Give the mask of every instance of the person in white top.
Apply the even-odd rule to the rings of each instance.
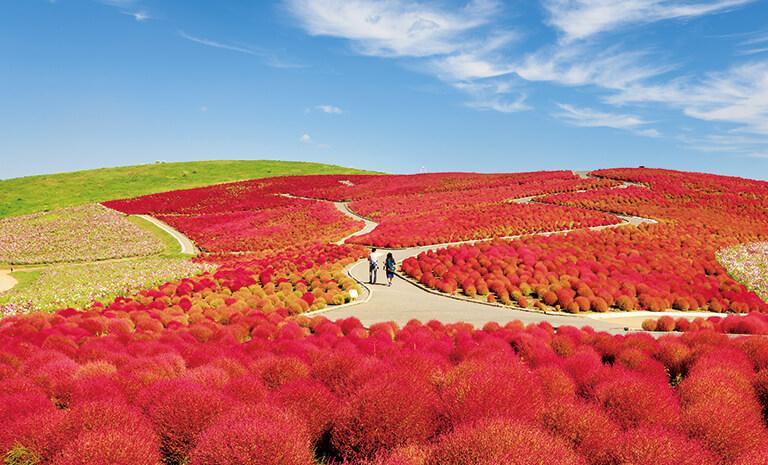
[[[372,248],[369,257],[368,255],[369,267],[369,283],[373,284],[377,282],[378,261],[381,255],[378,253],[376,248]]]

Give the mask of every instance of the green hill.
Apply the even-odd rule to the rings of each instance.
[[[208,161],[152,164],[100,169],[0,180],[0,218],[76,205],[179,189],[197,187],[224,182],[284,175],[330,174],[356,174],[368,172],[339,166],[315,163],[262,160],[246,161]]]

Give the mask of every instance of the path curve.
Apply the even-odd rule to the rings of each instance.
[[[361,229],[335,242],[336,245],[342,245],[349,239],[367,234],[373,231],[379,224],[369,219],[356,214],[350,209],[347,202],[334,202],[335,207],[342,213],[351,218],[364,222],[364,227]]]
[[[426,288],[398,272],[391,288],[384,285],[385,277],[380,269],[377,284],[368,284],[368,273],[367,260],[363,259],[348,266],[347,273],[365,288],[361,301],[338,307],[330,307],[313,313],[322,314],[330,319],[357,318],[366,326],[383,321],[393,321],[402,325],[413,319],[424,321],[437,320],[444,323],[465,322],[480,327],[489,322],[505,323],[517,320],[526,324],[546,321],[556,327],[566,325],[579,327],[589,326],[596,330],[617,334],[640,329],[645,319],[668,315],[682,317],[723,316],[713,312],[663,312],[651,314],[643,311],[632,312],[588,313],[574,315],[562,312],[550,312],[478,301],[462,295],[451,295]],[[596,230],[658,222],[654,219],[622,215],[609,212],[623,221],[617,224],[565,230],[428,245],[398,249],[378,248],[383,253],[391,252],[398,263],[423,252],[458,245],[485,242],[497,239],[514,239],[539,235],[546,236],[584,230]],[[374,229],[379,224],[350,210],[347,202],[334,202],[324,199],[294,196],[290,194],[278,194],[286,197],[333,203],[340,212],[355,220],[364,222],[364,228],[336,242],[340,245],[349,238],[366,234]],[[533,196],[520,203],[532,202],[537,196]],[[628,186],[622,185],[615,188],[624,188]]]
[[[589,326],[599,331],[614,333],[623,333],[628,330],[639,328],[645,316],[635,322],[626,311],[622,320],[592,319],[585,315],[573,315],[561,312],[546,312],[478,301],[464,296],[448,295],[435,290],[427,289],[398,273],[391,287],[384,285],[385,277],[380,269],[377,284],[368,284],[368,273],[367,260],[363,259],[347,267],[347,273],[366,288],[360,302],[350,305],[328,307],[312,314],[322,314],[331,319],[356,317],[366,326],[383,321],[393,321],[402,325],[413,319],[424,321],[437,320],[445,323],[464,322],[480,327],[489,322],[505,323],[518,320],[526,324],[546,321],[553,325]],[[547,232],[437,244],[398,249],[378,248],[383,253],[391,252],[398,263],[425,251],[463,244],[470,244],[498,239],[513,239],[535,235],[563,234],[584,229],[598,230],[637,223],[622,217],[623,222],[618,224],[568,230]],[[379,224],[350,210],[347,202],[334,202],[323,199],[295,196],[288,194],[278,194],[290,198],[333,203],[340,212],[355,220],[364,222],[364,227],[336,243],[340,244],[349,238],[366,234],[374,229]],[[642,218],[638,221],[656,221]]]
[[[189,238],[166,223],[150,215],[142,214],[140,215],[135,215],[141,218],[152,223],[173,237],[178,242],[181,247],[181,254],[197,255],[200,252],[193,242]]]
[[[6,292],[14,287],[19,283],[10,273],[12,272],[9,270],[0,270],[0,293]]]

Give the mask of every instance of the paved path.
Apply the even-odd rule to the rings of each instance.
[[[597,330],[612,333],[624,333],[629,330],[639,330],[644,320],[665,315],[690,318],[716,316],[722,315],[710,312],[663,312],[655,313],[642,311],[632,312],[589,313],[574,315],[558,312],[543,312],[475,301],[463,296],[450,296],[418,285],[398,273],[391,287],[387,287],[383,270],[379,270],[378,283],[373,285],[367,284],[369,278],[367,260],[363,259],[348,267],[348,273],[366,287],[357,304],[329,308],[318,312],[331,319],[356,317],[366,326],[383,321],[394,321],[402,325],[415,318],[422,321],[437,320],[445,323],[465,321],[479,327],[489,322],[503,323],[518,320],[527,324],[546,321],[554,326],[567,325],[579,327],[589,326]],[[470,244],[498,239],[514,239],[534,235],[564,234],[575,230],[548,232],[447,243],[400,249],[378,248],[385,254],[390,252],[398,263],[426,251],[464,244]],[[333,202],[337,209],[351,218],[366,223],[361,230],[342,239],[339,244],[350,238],[368,233],[376,227],[377,223],[358,215],[350,210],[346,202]],[[623,223],[581,229],[595,230],[657,222],[653,219],[621,215],[617,215]],[[538,196],[515,200],[530,203]],[[281,194],[290,197],[318,201],[327,200],[293,196]],[[626,183],[616,188],[628,187]]]
[[[553,325],[590,326],[598,330],[616,333],[624,332],[624,326],[611,321],[590,320],[576,316],[547,314],[506,308],[461,300],[426,292],[398,275],[390,288],[385,285],[386,279],[380,269],[377,284],[368,286],[372,291],[368,301],[360,305],[331,309],[322,313],[329,319],[356,317],[366,326],[383,321],[394,321],[402,326],[414,318],[423,322],[437,320],[445,323],[456,322],[466,322],[480,327],[489,322],[504,324],[510,321],[519,320],[527,324],[547,321]],[[352,276],[363,282],[367,282],[368,278],[367,262],[363,260],[353,265],[349,271]],[[396,259],[402,258],[405,251],[392,251]]]
[[[10,275],[11,271],[9,270],[0,270],[0,293],[7,291],[15,287],[18,282],[15,278]]]
[[[340,245],[345,243],[350,238],[367,234],[374,230],[379,224],[356,214],[349,209],[347,202],[334,202],[335,207],[344,214],[356,220],[364,222],[364,227],[361,229],[339,240],[334,244]]]
[[[166,223],[150,215],[136,215],[139,217],[154,224],[156,226],[162,229],[176,240],[179,244],[181,248],[181,253],[184,254],[197,255],[199,251],[193,242],[189,238]]]

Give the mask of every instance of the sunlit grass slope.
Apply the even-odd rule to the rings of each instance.
[[[231,181],[284,175],[341,174],[366,173],[364,171],[338,166],[315,163],[262,160],[241,161],[207,161],[153,164],[91,170],[0,180],[0,218],[58,208],[171,190],[196,187]]]

